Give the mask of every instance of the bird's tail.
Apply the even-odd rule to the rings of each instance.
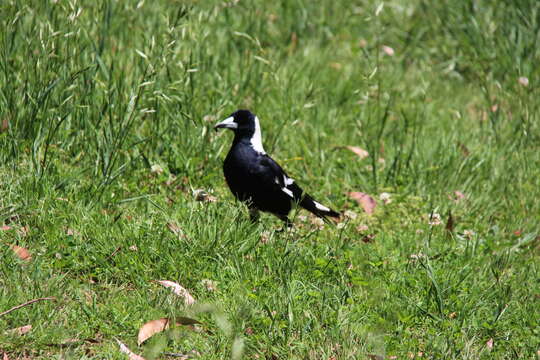
[[[300,206],[309,211],[315,215],[324,219],[327,217],[332,217],[339,218],[341,214],[323,205],[316,201],[310,196],[306,194],[303,194],[303,197],[299,203]]]

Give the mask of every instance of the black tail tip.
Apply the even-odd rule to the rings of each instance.
[[[330,210],[329,212],[324,215],[327,216],[328,216],[336,218],[340,218],[341,214],[333,210]]]

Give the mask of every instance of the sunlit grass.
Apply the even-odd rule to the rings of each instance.
[[[538,4],[534,1],[464,4],[444,1],[332,2],[112,2],[4,1],[0,6],[0,162],[0,313],[34,298],[54,296],[57,300],[35,303],[0,317],[0,347],[11,358],[127,358],[119,350],[116,338],[147,358],[167,358],[167,354],[199,354],[202,359],[222,359],[242,354],[246,358],[423,358],[536,358],[538,349],[538,309],[540,190],[538,71]],[[348,214],[338,226],[323,226],[301,212],[295,214],[295,229],[282,234],[277,219],[264,215],[259,224],[251,225],[244,207],[235,201],[224,183],[221,166],[231,141],[230,134],[212,132],[213,125],[238,108],[249,108],[260,117],[266,150],[306,189],[319,200]],[[137,331],[147,320],[190,316],[202,322],[202,333],[172,329],[138,348]],[[166,279],[179,282],[196,298],[199,307],[187,308],[183,300],[153,281]],[[346,193],[360,190],[378,200],[374,215],[368,216]],[[18,260],[9,246],[15,244],[30,250],[32,261]],[[197,202],[192,192],[201,188],[217,198],[216,202]],[[349,144],[370,152],[364,160],[345,148]],[[30,324],[33,330],[22,336],[5,331]],[[206,280],[214,281],[216,290],[207,290]]]

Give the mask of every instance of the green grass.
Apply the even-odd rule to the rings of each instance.
[[[54,296],[57,300],[38,302],[0,317],[0,348],[12,359],[127,359],[119,350],[116,338],[147,358],[174,358],[166,353],[199,353],[201,359],[364,359],[368,358],[537,359],[540,348],[540,91],[540,46],[540,3],[533,0],[488,2],[428,1],[344,1],[241,1],[219,2],[163,1],[6,1],[0,3],[0,165],[0,224],[11,227],[0,232],[0,313],[34,298]],[[231,133],[213,133],[212,126],[238,108],[251,108],[261,119],[265,148],[302,186],[323,203],[359,216],[322,229],[297,213],[293,232],[280,233],[278,219],[264,215],[258,225],[250,225],[246,210],[231,197],[220,167],[231,141]],[[173,328],[137,347],[137,330],[148,320],[187,316],[201,321],[202,333]],[[153,281],[165,279],[180,282],[197,300],[197,306],[187,308],[182,299]],[[370,217],[345,193],[362,190],[379,201],[375,213]],[[9,246],[14,244],[27,248],[33,256],[31,261],[18,260]],[[204,189],[218,198],[216,202],[195,202],[194,189]],[[342,146],[361,146],[371,155],[362,161]],[[5,331],[29,324],[34,328],[22,336]],[[442,216],[441,225],[429,225],[430,213]],[[455,221],[452,231],[444,230],[449,212]],[[206,290],[204,279],[215,281],[218,290]],[[182,228],[179,236],[167,229],[170,222]],[[382,192],[391,193],[391,203],[378,200]],[[465,200],[453,201],[454,190],[466,195]],[[396,53],[387,56],[382,46],[390,46]],[[158,164],[164,172],[151,171]]]

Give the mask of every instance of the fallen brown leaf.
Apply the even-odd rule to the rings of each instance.
[[[460,191],[456,191],[458,190],[454,191],[454,201],[457,202],[466,198],[466,196]]]
[[[66,231],[66,235],[71,236],[78,236],[81,234],[78,231],[70,228],[67,228]]]
[[[138,338],[138,344],[139,346],[148,339],[157,333],[161,332],[168,329],[173,322],[177,326],[184,326],[184,328],[197,332],[201,332],[201,328],[197,325],[201,324],[200,322],[194,319],[186,317],[178,317],[174,319],[162,318],[150,321],[146,323],[139,329]]]
[[[368,230],[370,228],[367,225],[363,224],[356,226],[356,230],[361,233],[362,233]]]
[[[143,357],[134,353],[124,344],[117,339],[116,340],[120,348],[120,351],[123,353],[128,355],[129,360],[145,360]]]
[[[374,198],[369,195],[362,192],[349,192],[348,195],[350,198],[356,201],[361,205],[365,212],[371,215],[374,211],[376,206],[376,202]]]
[[[179,284],[172,281],[164,280],[159,280],[161,281],[156,281],[165,287],[167,287],[171,288],[174,293],[179,296],[184,297],[186,306],[187,305],[191,305],[195,303],[195,300],[187,290]]]
[[[32,257],[30,253],[26,248],[13,244],[12,246],[11,244],[11,248],[15,254],[16,255],[22,260],[25,261],[29,261],[33,258]]]
[[[138,336],[138,345],[140,346],[142,343],[155,334],[161,332],[165,330],[169,327],[169,319],[165,318],[153,320],[146,323],[139,329]]]
[[[346,146],[346,148],[356,154],[361,159],[367,158],[369,155],[368,151],[356,146]]]
[[[388,46],[385,45],[383,46],[382,47],[383,52],[389,56],[393,56],[395,53],[394,49]]]
[[[9,128],[9,120],[6,116],[2,121],[2,123],[0,127],[0,133],[7,131]]]
[[[32,330],[32,325],[26,325],[24,326],[7,330],[6,333],[11,334],[23,335],[27,333]]]
[[[167,228],[174,234],[178,236],[182,236],[183,234],[182,230],[177,224],[173,223],[167,223]]]

